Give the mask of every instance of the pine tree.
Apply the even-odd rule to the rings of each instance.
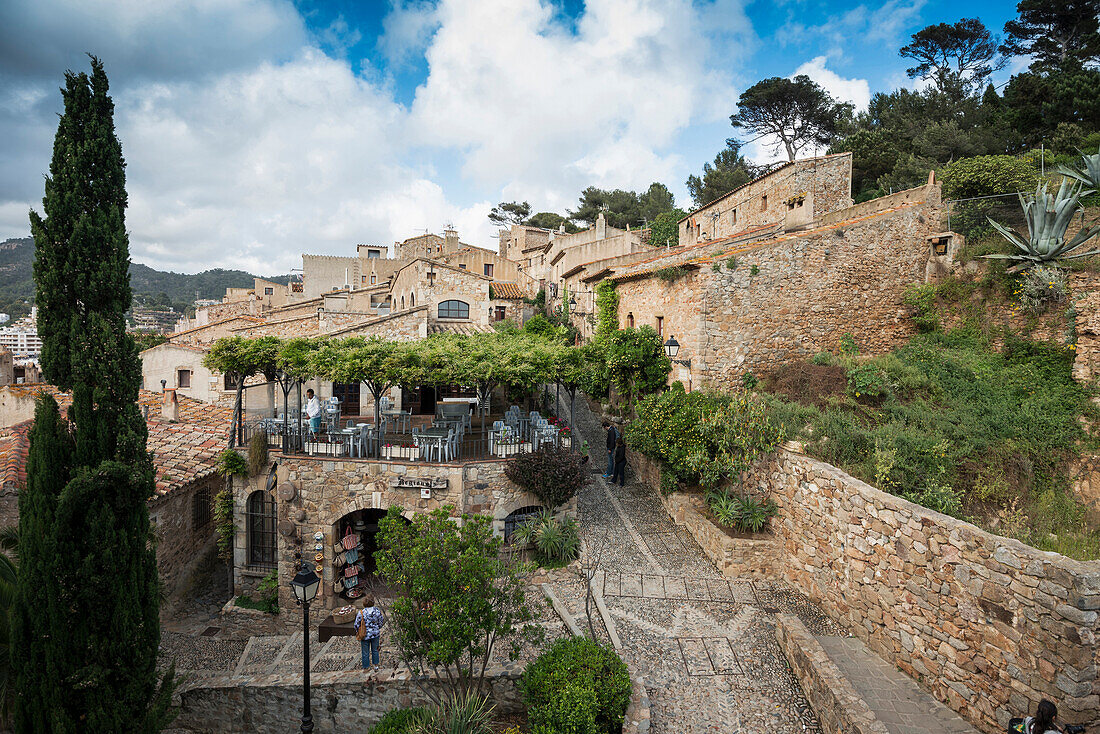
[[[136,346],[125,330],[125,313],[130,303],[128,240],[124,220],[126,201],[124,163],[113,121],[113,105],[102,63],[92,56],[92,74],[67,72],[63,96],[65,110],[60,120],[43,201],[44,218],[32,212],[31,223],[36,245],[35,274],[44,377],[71,392],[72,465],[43,534],[53,545],[26,549],[45,556],[28,559],[27,569],[49,567],[49,575],[27,577],[26,582],[44,585],[47,609],[21,609],[20,614],[48,614],[51,626],[44,645],[19,644],[13,653],[19,666],[37,666],[42,691],[32,690],[18,708],[19,731],[42,731],[34,723],[47,716],[51,731],[157,731],[166,719],[172,674],[158,682],[156,659],[159,639],[157,567],[146,503],[155,490],[153,464],[146,448],[147,431],[137,403],[142,372]],[[32,452],[48,455],[58,450],[60,430],[32,438]],[[56,474],[56,467],[37,464],[34,472]],[[28,476],[28,482],[47,486],[45,478]]]

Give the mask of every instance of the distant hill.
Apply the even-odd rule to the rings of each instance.
[[[213,269],[194,274],[187,274],[159,271],[142,264],[132,263],[130,268],[131,286],[134,294],[148,294],[154,296],[165,293],[174,304],[189,304],[198,299],[221,299],[228,287],[251,287],[256,276],[240,270]],[[34,247],[33,238],[8,239],[0,243],[0,312],[8,313],[17,318],[27,314],[34,295],[33,273]],[[290,278],[289,274],[266,279],[285,284]]]

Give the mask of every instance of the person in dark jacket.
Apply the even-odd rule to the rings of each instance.
[[[626,451],[625,443],[622,437],[618,437],[616,447],[614,453],[614,469],[611,481],[613,485],[618,478],[621,488],[625,483]]]
[[[601,424],[606,432],[606,448],[608,455],[607,469],[602,478],[611,480],[614,472],[614,457],[617,441],[619,437],[617,430],[609,422],[605,421]]]

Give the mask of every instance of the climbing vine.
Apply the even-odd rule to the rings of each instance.
[[[615,283],[610,280],[602,280],[596,288],[596,301],[598,316],[598,322],[595,337],[599,341],[605,341],[618,327],[618,310],[620,297],[615,288]]]

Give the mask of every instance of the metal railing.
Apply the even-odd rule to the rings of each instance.
[[[259,434],[266,436],[269,450],[287,454],[343,459],[369,459],[437,463],[460,463],[474,460],[501,459],[534,451],[548,444],[560,447],[572,447],[571,429],[553,417],[511,410],[508,414],[489,416],[468,415],[461,418],[404,415],[382,419],[380,431],[375,431],[372,418],[345,419],[338,425],[327,424],[314,431],[306,420],[253,419],[243,425],[244,442]]]

